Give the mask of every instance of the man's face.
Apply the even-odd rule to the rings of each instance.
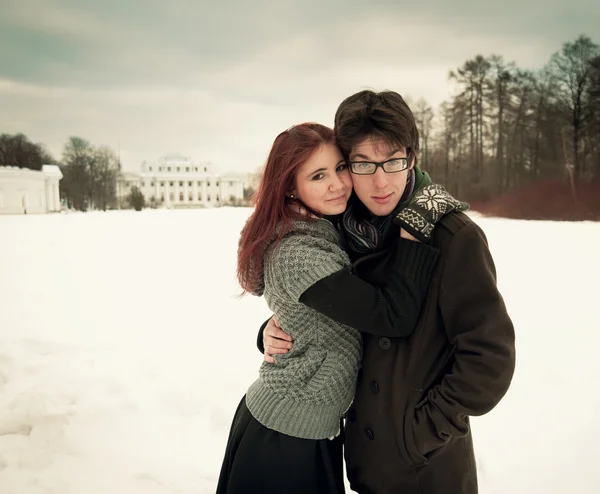
[[[386,173],[381,167],[377,168],[375,173],[371,175],[363,175],[351,174],[354,190],[360,200],[374,216],[386,216],[392,212],[399,202],[405,190],[408,174],[413,165],[412,156],[409,169],[395,173]],[[385,141],[375,138],[367,138],[353,147],[349,156],[349,161],[383,162],[395,158],[406,157],[406,148],[397,148],[391,147]]]

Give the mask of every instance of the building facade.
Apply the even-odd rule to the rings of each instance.
[[[61,211],[61,207],[59,187],[59,182],[63,175],[57,165],[43,165],[41,171],[22,168],[0,166],[0,214],[38,214]]]
[[[143,162],[139,173],[129,172],[122,172],[117,185],[117,194],[120,201],[124,201],[129,195],[133,186],[137,186],[144,196],[147,206],[174,208],[212,207],[242,202],[244,193],[244,178],[236,175],[222,175],[213,173],[211,163],[195,162],[189,158],[178,154],[171,154],[149,162]]]

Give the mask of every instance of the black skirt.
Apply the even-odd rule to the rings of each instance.
[[[263,426],[250,413],[246,405],[244,395],[235,413],[226,449],[217,489],[217,494],[283,493],[288,494],[344,494],[343,463],[343,435],[339,434],[335,439],[313,440],[297,438],[274,431]]]

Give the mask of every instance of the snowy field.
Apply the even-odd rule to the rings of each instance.
[[[212,210],[123,212],[0,217],[0,494],[202,494],[214,492],[232,415],[247,386],[255,379],[262,357],[254,345],[258,327],[269,314],[264,301],[253,297],[236,298],[239,290],[234,275],[238,234],[250,210],[225,208]],[[600,338],[599,333],[600,223],[521,222],[474,217],[486,232],[497,264],[500,286],[517,329],[518,365],[512,387],[503,402],[487,416],[472,420],[481,494],[570,493],[587,494],[598,493],[597,466],[600,431]]]

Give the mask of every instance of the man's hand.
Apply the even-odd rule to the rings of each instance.
[[[448,213],[465,211],[469,209],[469,205],[456,199],[449,194],[444,187],[438,184],[430,184],[415,192],[407,204],[393,219],[394,223],[406,230],[420,241],[427,244],[430,241],[433,231],[438,221]]]
[[[401,228],[400,231],[400,237],[403,238],[407,239],[412,241],[419,242],[419,240],[408,232],[403,228]]]
[[[284,332],[279,326],[276,316],[274,315],[269,321],[263,332],[264,361],[270,363],[275,363],[275,358],[271,355],[278,354],[286,354],[293,345],[291,336]]]

